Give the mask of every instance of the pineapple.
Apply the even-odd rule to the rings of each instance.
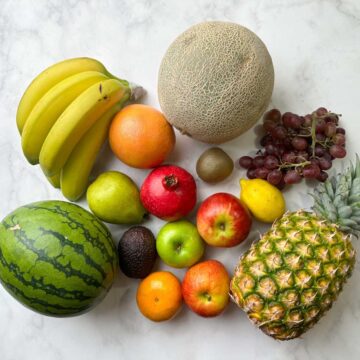
[[[286,213],[272,225],[271,229],[262,236],[241,258],[231,282],[231,297],[247,314],[250,320],[266,334],[278,340],[288,340],[298,337],[314,325],[332,306],[346,281],[351,275],[355,262],[355,251],[350,241],[351,235],[359,236],[360,226],[360,162],[357,156],[355,168],[352,164],[346,172],[328,180],[317,187],[313,195],[314,201],[313,212],[302,210]]]

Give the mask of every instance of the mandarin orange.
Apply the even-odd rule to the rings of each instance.
[[[151,274],[141,281],[137,291],[137,296],[136,298],[139,309],[144,316],[153,321],[158,322],[170,319],[176,315],[182,304],[182,296],[181,285],[177,277],[170,272],[166,271],[159,271]]]

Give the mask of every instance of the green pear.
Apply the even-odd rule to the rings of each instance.
[[[145,215],[146,211],[141,203],[138,187],[128,175],[115,171],[109,171],[102,174],[88,187],[87,194],[87,198],[88,204],[92,212],[100,219],[106,222],[116,224],[136,224],[142,222]]]

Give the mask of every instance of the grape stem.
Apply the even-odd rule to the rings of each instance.
[[[316,137],[316,131],[317,119],[315,111],[312,115],[311,133],[312,141],[312,156],[314,159],[315,155]]]
[[[307,138],[311,136],[311,133],[307,134],[296,134],[295,136],[299,137],[303,137]]]
[[[279,166],[279,169],[290,168],[295,167],[295,168],[299,167],[303,167],[311,164],[311,162],[309,161],[304,161],[304,162],[296,164],[290,163],[284,163]]]
[[[329,112],[325,113],[326,114],[319,116],[318,114],[317,117],[319,119],[323,119],[329,116],[333,116],[337,118],[337,120],[339,120],[339,117],[343,116],[341,115],[343,114],[339,114],[331,112]],[[338,121],[336,123],[336,125],[338,125]]]

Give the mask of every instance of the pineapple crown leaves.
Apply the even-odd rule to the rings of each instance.
[[[360,163],[359,156],[356,155],[355,167],[352,163],[346,171],[330,178],[316,187],[313,194],[311,194],[314,200],[313,211],[320,217],[324,218],[332,223],[337,225],[341,231],[352,234],[359,238],[360,232]]]

